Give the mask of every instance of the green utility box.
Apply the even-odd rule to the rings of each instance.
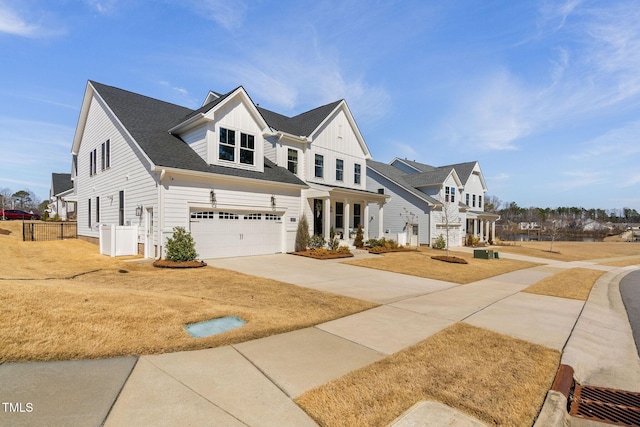
[[[498,252],[494,252],[494,259],[499,259],[499,254]]]
[[[481,249],[475,249],[474,252],[474,258],[485,259],[493,259],[494,257],[494,252],[493,250]]]

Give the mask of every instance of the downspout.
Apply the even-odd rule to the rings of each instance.
[[[162,169],[159,176],[158,181],[158,234],[157,238],[158,246],[158,253],[157,260],[161,259],[163,254],[163,243],[162,238],[163,236],[162,231],[164,228],[164,209],[163,202],[164,202],[162,181],[166,174],[166,170]]]

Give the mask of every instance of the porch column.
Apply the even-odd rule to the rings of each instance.
[[[495,226],[496,222],[495,220],[491,222],[491,234],[492,242],[496,243],[495,232]]]
[[[479,220],[479,237],[480,241],[484,241],[484,220]]]
[[[384,236],[384,230],[383,223],[384,225],[383,216],[383,209],[384,203],[379,203],[379,214],[378,223],[379,221],[378,228],[378,236],[376,237],[380,238]]]
[[[369,212],[369,205],[367,201],[363,201],[364,207],[363,218],[361,218],[361,220],[363,224],[363,229],[364,239],[365,241],[369,239],[369,219],[370,221]]]
[[[344,220],[343,218],[344,230],[344,235],[345,233],[344,239],[347,240],[349,239],[349,231],[351,222],[350,221],[350,203],[349,199],[345,199],[344,202],[344,208],[343,212]]]
[[[323,211],[324,213],[323,236],[327,240],[330,236],[331,213],[331,200],[330,198],[326,198],[323,203],[324,203]]]
[[[486,228],[485,232],[486,240],[489,241],[490,239],[490,223],[489,221],[485,221]]]
[[[473,236],[477,236],[478,235],[477,228],[477,219],[473,219],[472,221],[473,226],[473,230],[472,232]]]

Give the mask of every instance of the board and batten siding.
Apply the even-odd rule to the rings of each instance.
[[[254,170],[264,172],[264,139],[262,133],[262,129],[248,110],[247,106],[240,97],[233,97],[229,102],[217,109],[213,115],[214,120],[207,125],[208,133],[207,137],[208,145],[208,158],[207,163],[214,164],[242,169]],[[219,152],[218,148],[220,127],[236,131],[235,143],[238,148],[240,145],[240,132],[254,136],[254,165],[243,164],[239,162],[239,155],[236,147],[236,156],[235,162],[230,162],[219,159]]]
[[[431,209],[427,203],[373,170],[369,169],[367,176],[367,191],[378,192],[379,188],[384,188],[384,194],[391,196],[383,206],[383,232],[388,232],[392,234],[402,233],[406,231],[406,225],[407,221],[411,220],[418,224],[418,232],[419,244],[430,244],[431,231],[429,218],[431,214]],[[378,213],[379,209],[375,203],[370,206],[370,213],[374,218],[370,225],[369,233],[372,238],[376,236],[379,225],[379,217]]]
[[[149,170],[150,164],[139,148],[128,136],[101,100],[94,95],[91,102],[78,153],[77,177],[78,221],[78,235],[98,238],[98,224],[119,225],[119,191],[124,190],[124,224],[140,226],[138,243],[143,243],[145,232],[144,217],[136,217],[136,206],[151,207],[157,212],[157,191],[156,180]],[[110,140],[110,168],[103,171],[101,167],[101,147],[106,140]],[[90,154],[95,148],[97,152],[97,173],[90,177]],[[96,197],[100,197],[100,222],[96,223]],[[91,228],[88,227],[88,202],[91,198]]]
[[[366,155],[358,140],[355,130],[351,126],[343,109],[338,109],[323,126],[314,133],[310,148],[306,153],[305,158],[306,167],[305,174],[307,181],[356,189],[365,189],[366,183]],[[320,178],[315,178],[315,153],[324,156],[324,177]],[[344,181],[336,181],[336,159],[342,159],[344,163]],[[354,164],[360,164],[361,172],[360,184],[354,184]]]
[[[193,209],[230,211],[252,213],[276,213],[283,216],[285,247],[285,251],[293,251],[298,219],[300,215],[300,188],[284,187],[275,183],[264,182],[234,181],[226,179],[186,178],[167,174],[163,180],[163,202],[165,215],[163,221],[163,239],[171,235],[174,227],[185,227],[188,231],[190,222],[190,213]],[[212,204],[210,200],[210,193],[212,189],[215,193],[216,203]],[[277,200],[275,210],[271,206],[271,195]],[[290,220],[295,217],[295,221]]]

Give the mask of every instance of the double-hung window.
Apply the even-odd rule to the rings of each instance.
[[[342,202],[336,202],[335,209],[336,210],[335,217],[335,222],[336,228],[340,228],[339,229],[344,227],[344,220],[343,222],[344,214],[344,206]]]
[[[466,194],[466,205],[469,206],[470,200],[470,195],[468,194]]]
[[[343,181],[344,169],[344,161],[341,159],[336,159],[336,181]]]
[[[478,207],[481,208],[482,208],[482,195],[479,195],[478,198]]]
[[[235,160],[235,131],[220,127],[219,144],[219,159],[234,162]]]
[[[125,201],[124,196],[124,191],[122,190],[120,191],[119,192],[119,206],[118,210],[119,214],[119,224],[120,226],[124,226],[125,214],[125,204],[124,206]]]
[[[324,161],[323,155],[317,154],[315,154],[315,177],[321,178],[323,177]]]
[[[359,227],[357,226],[361,224],[361,205],[359,204],[355,204],[353,205],[354,211],[353,215],[354,219],[354,227]]]
[[[105,141],[107,142],[102,143],[101,148],[101,170],[103,171],[109,168],[110,166],[110,140]]]
[[[445,202],[450,202],[450,187],[446,186],[445,189]]]
[[[451,201],[452,203],[455,202],[455,191],[456,191],[455,187],[451,187],[451,193],[450,191],[451,197]]]
[[[97,149],[95,149],[90,152],[90,176],[96,175],[97,171]]]
[[[91,214],[92,216],[91,207],[91,199],[88,199],[88,212],[87,210],[88,216],[87,215],[88,220],[88,224],[87,224],[89,229],[90,229],[92,225],[92,221]]]
[[[359,164],[355,164],[354,167],[354,184],[360,184],[361,182],[361,165]]]
[[[472,207],[476,207],[476,195],[472,195]]]
[[[96,208],[95,206],[96,212],[96,223],[99,223],[100,221],[100,197],[96,197]]]
[[[288,150],[287,163],[287,167],[290,172],[294,174],[297,174],[298,168],[298,151],[294,149],[289,148]]]
[[[254,165],[255,140],[254,135],[244,134],[246,133],[241,133],[240,150],[240,163]]]

